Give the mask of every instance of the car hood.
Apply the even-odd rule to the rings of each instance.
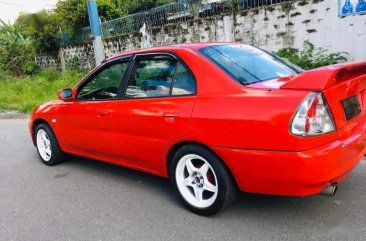
[[[56,107],[57,106],[65,104],[66,102],[59,100],[52,100],[54,101],[50,101],[42,104],[34,108],[32,112],[33,113],[46,112],[52,108]]]

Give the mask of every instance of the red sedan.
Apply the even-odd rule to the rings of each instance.
[[[65,159],[65,153],[92,158],[170,178],[177,193],[188,208],[201,215],[214,214],[234,201],[237,191],[277,195],[304,196],[322,193],[333,195],[337,186],[359,162],[366,150],[366,62],[341,64],[305,71],[265,51],[244,44],[192,44],[156,48],[130,52],[109,58],[93,70],[74,89],[63,89],[58,94],[59,100],[43,104],[33,110],[29,127],[33,141],[43,162],[47,165],[54,165]]]

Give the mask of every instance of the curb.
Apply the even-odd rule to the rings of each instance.
[[[29,114],[21,113],[17,111],[0,111],[0,119],[27,119],[29,118]]]

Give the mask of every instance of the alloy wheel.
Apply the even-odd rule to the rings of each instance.
[[[42,129],[41,129],[39,130],[38,130],[36,138],[37,143],[37,147],[40,155],[42,159],[46,162],[50,161],[50,160],[52,156],[52,152],[51,141],[46,131]]]
[[[200,156],[195,154],[189,154],[182,157],[179,161],[176,168],[175,175],[177,184],[179,191],[185,200],[191,205],[197,208],[206,208],[211,206],[215,201],[217,197],[218,193],[218,184],[216,175],[212,167],[207,160]]]

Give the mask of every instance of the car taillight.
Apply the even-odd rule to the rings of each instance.
[[[328,106],[322,93],[316,92],[311,92],[303,101],[297,111],[292,121],[291,126],[291,133],[295,135],[306,136],[312,136],[324,134],[335,130],[333,119]]]

